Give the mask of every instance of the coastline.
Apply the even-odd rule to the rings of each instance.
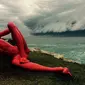
[[[72,60],[68,58],[65,58],[63,54],[55,53],[56,52],[51,52],[39,49],[40,48],[30,48],[30,51],[33,52],[38,52],[48,55],[50,55],[58,59],[65,60],[63,61],[70,62],[80,64],[79,62]]]

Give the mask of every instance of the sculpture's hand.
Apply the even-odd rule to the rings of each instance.
[[[67,67],[66,66],[63,70],[63,73],[68,75],[72,76],[72,75]]]
[[[21,64],[28,63],[30,61],[28,59],[24,58],[20,58],[20,62]]]

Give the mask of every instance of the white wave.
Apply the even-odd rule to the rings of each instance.
[[[26,44],[29,46],[34,46],[45,47],[56,47],[58,45],[54,44]]]

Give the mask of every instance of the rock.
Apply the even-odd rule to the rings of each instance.
[[[53,52],[49,52],[44,50],[42,50],[38,48],[31,48],[29,49],[33,52],[38,52],[48,55],[50,55],[58,59],[61,59],[67,62],[77,63],[80,64],[79,62],[74,61],[70,59],[64,58],[64,55],[62,54],[58,54]]]

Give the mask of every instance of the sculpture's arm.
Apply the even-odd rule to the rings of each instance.
[[[10,33],[9,29],[7,27],[6,29],[0,32],[0,37],[4,36]]]

